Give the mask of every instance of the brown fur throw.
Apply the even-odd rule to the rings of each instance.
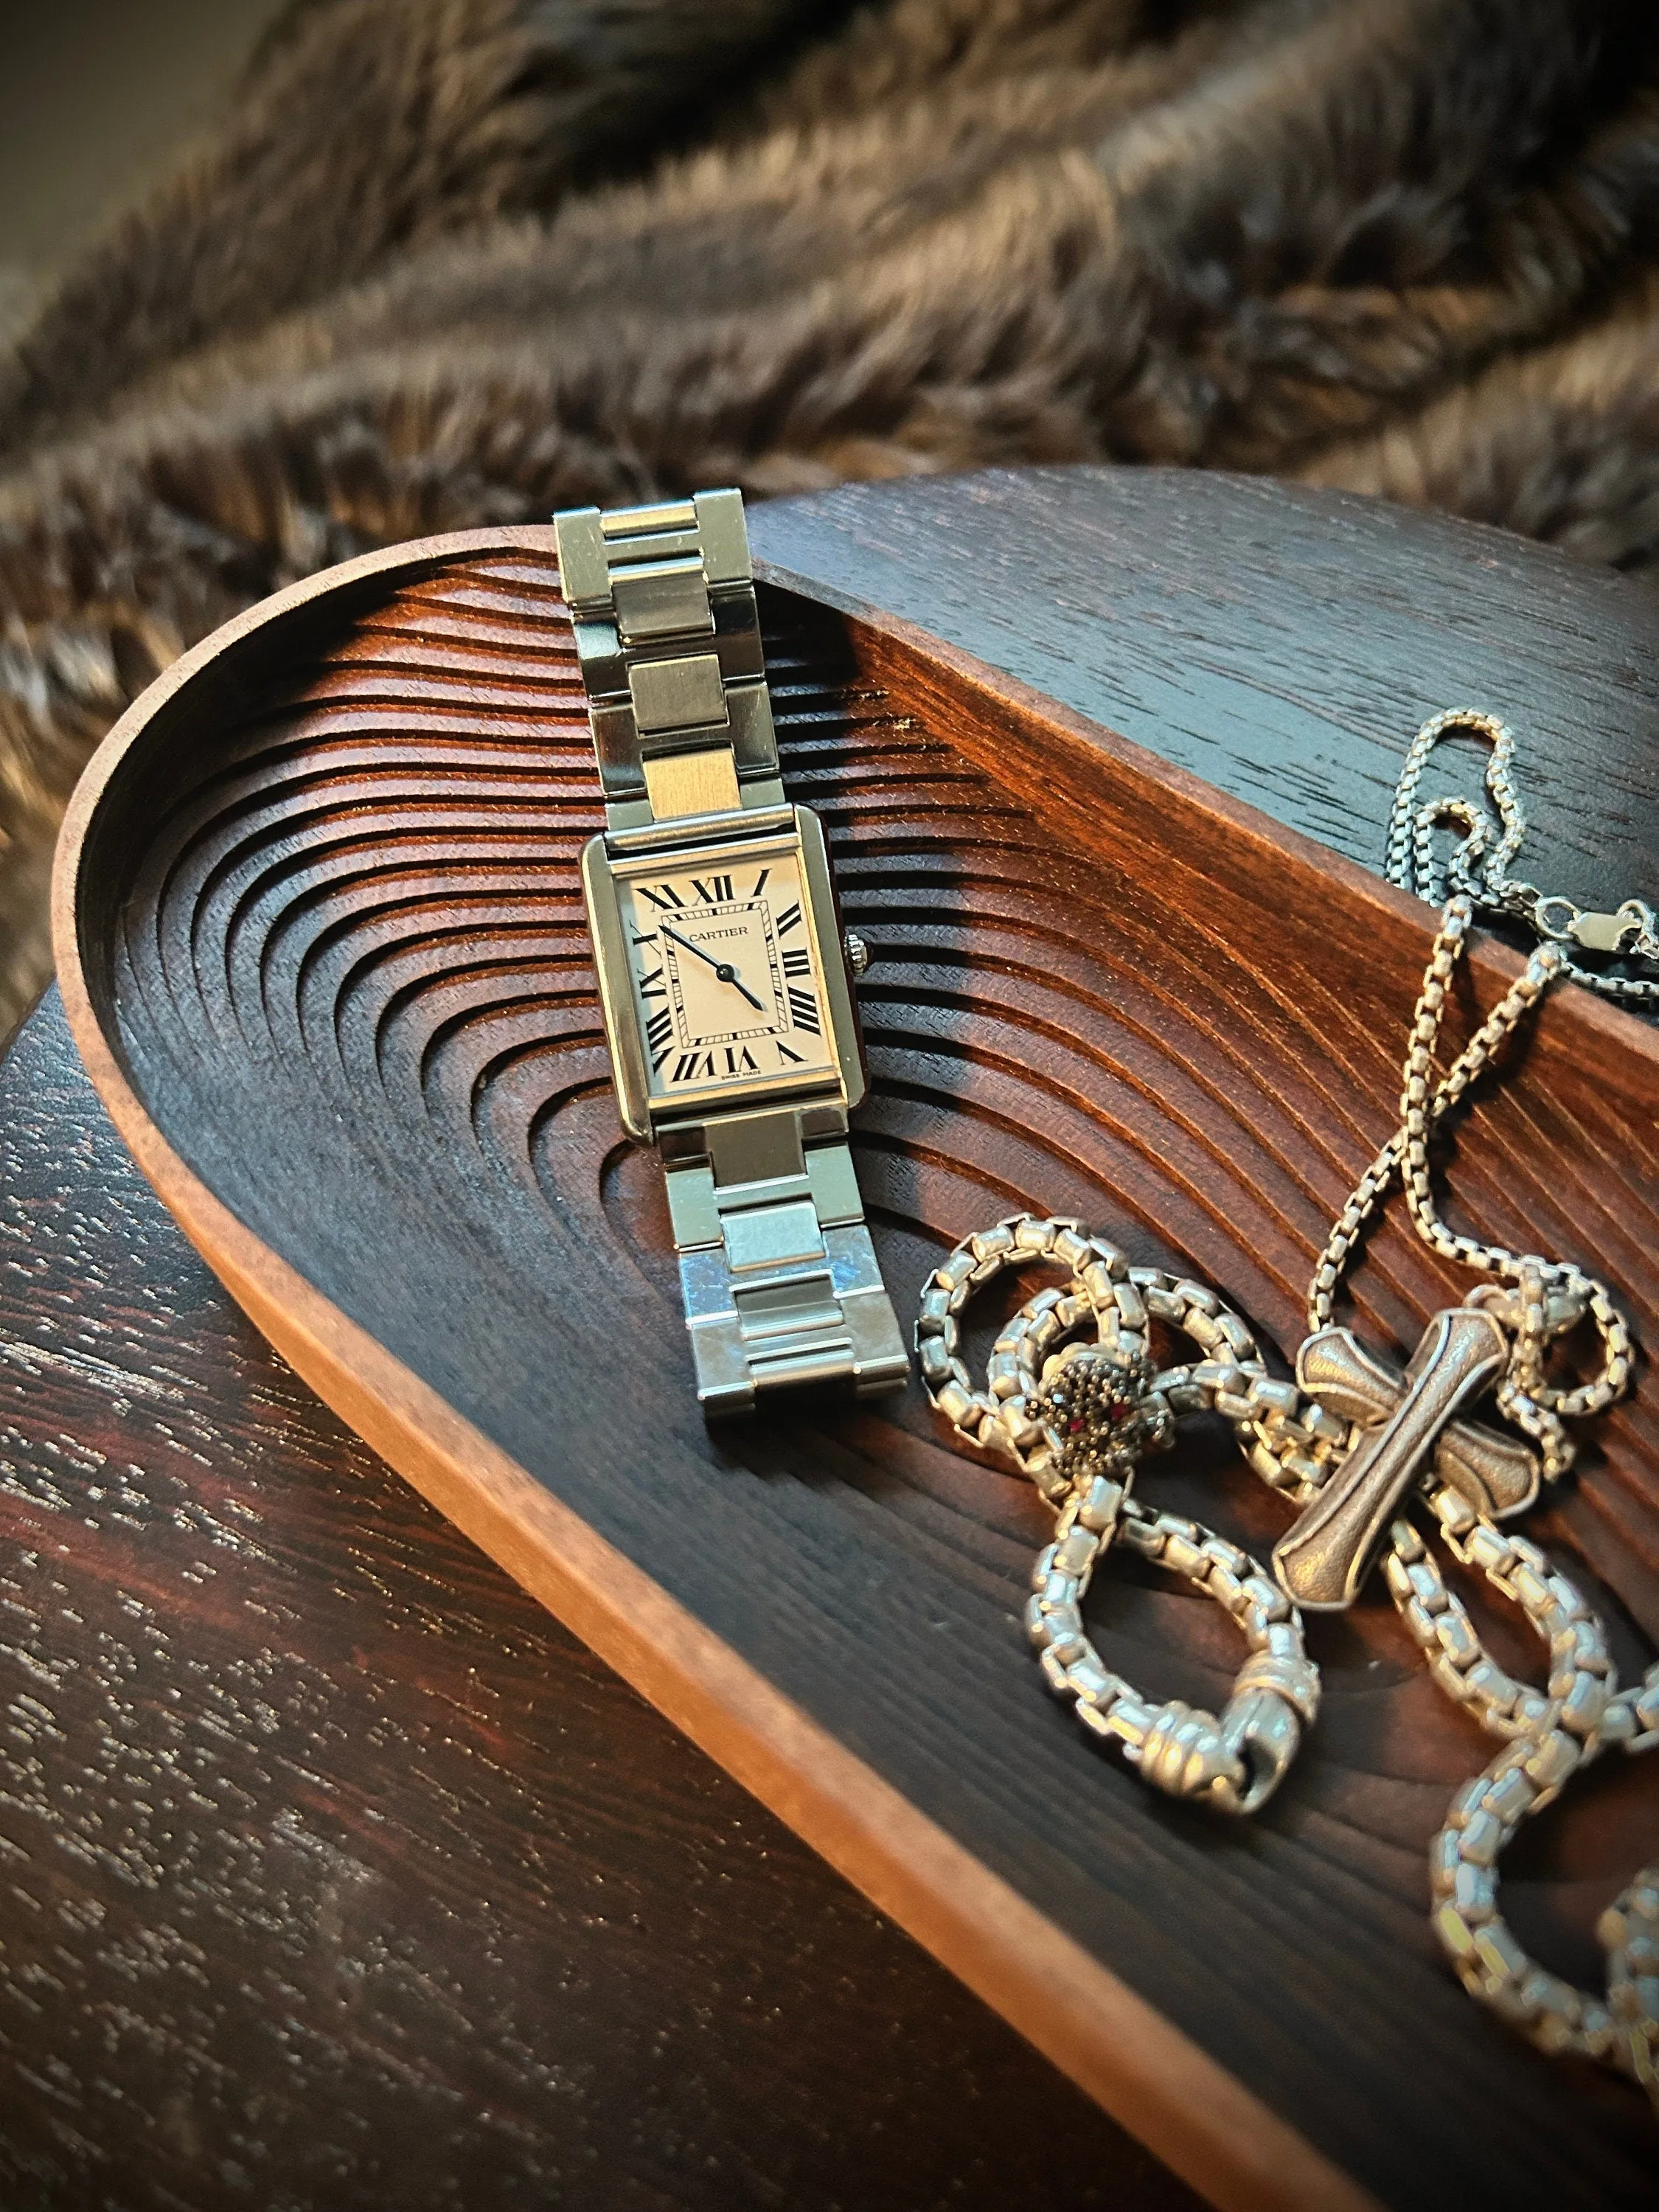
[[[1039,459],[1172,460],[1273,471],[1455,508],[1638,569],[1659,556],[1659,20],[1648,0],[299,0],[263,49],[217,138],[76,270],[0,371],[0,1008],[15,1010],[46,972],[41,897],[54,821],[88,747],[162,664],[244,603],[357,549],[433,531],[731,480],[759,495],[866,476]]]

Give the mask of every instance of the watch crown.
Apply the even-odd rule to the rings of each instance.
[[[849,969],[855,978],[862,975],[869,966],[870,956],[869,949],[864,939],[849,930],[843,933],[843,949]]]

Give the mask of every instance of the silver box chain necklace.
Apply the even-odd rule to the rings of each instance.
[[[1255,1812],[1278,1789],[1319,1708],[1320,1674],[1306,1649],[1303,1613],[1346,1608],[1376,1570],[1438,1686],[1504,1748],[1454,1796],[1429,1855],[1433,1927],[1466,1989],[1548,2052],[1598,2060],[1642,2084],[1659,2107],[1659,1865],[1646,1867],[1602,1916],[1597,1931],[1608,1960],[1606,1993],[1581,1992],[1529,1957],[1500,1911],[1498,1860],[1518,1831],[1607,1749],[1634,1754],[1659,1746],[1659,1662],[1621,1688],[1603,1620],[1537,1545],[1504,1527],[1572,1465],[1575,1424],[1603,1411],[1629,1389],[1634,1347],[1607,1287],[1570,1261],[1516,1252],[1450,1230],[1436,1204],[1430,1154],[1434,1133],[1558,981],[1568,976],[1628,1004],[1659,1004],[1659,980],[1582,967],[1569,946],[1636,963],[1659,963],[1652,909],[1632,897],[1611,914],[1589,913],[1510,877],[1527,828],[1512,777],[1513,738],[1494,717],[1462,708],[1432,717],[1409,746],[1389,829],[1389,874],[1444,908],[1408,1036],[1397,1126],[1341,1209],[1315,1269],[1294,1382],[1271,1376],[1246,1323],[1205,1285],[1141,1267],[1072,1219],[1018,1213],[962,1241],[923,1288],[916,1346],[930,1399],[963,1440],[1012,1462],[1056,1510],[1056,1531],[1034,1568],[1026,1625],[1048,1685],[1152,1787],[1234,1814]],[[1090,1582],[1114,1543],[1182,1576],[1229,1613],[1244,1637],[1247,1656],[1220,1714],[1146,1696],[1103,1663],[1082,1615]],[[1362,1231],[1398,1182],[1416,1233],[1437,1254],[1488,1278],[1431,1322],[1402,1371],[1334,1321],[1335,1299]],[[1297,1510],[1268,1567],[1199,1522],[1153,1510],[1135,1491],[1142,1462],[1172,1445],[1182,1415],[1210,1409],[1227,1419],[1252,1469]],[[1433,1066],[1448,996],[1477,908],[1518,917],[1546,939],[1443,1076]],[[1514,1679],[1493,1657],[1434,1557],[1433,1537],[1520,1610],[1549,1654],[1543,1688]],[[962,1315],[977,1290],[1006,1269],[1058,1266],[1068,1279],[1033,1296],[1002,1329],[979,1386],[962,1359]],[[1437,744],[1455,727],[1483,734],[1493,747],[1486,781],[1498,823],[1462,799],[1418,802],[1424,769]],[[1599,1346],[1595,1372],[1582,1381],[1555,1378],[1561,1340],[1587,1328]],[[1152,1346],[1159,1326],[1199,1355],[1159,1367]],[[1434,833],[1450,825],[1462,836],[1443,872],[1435,863]],[[1470,1417],[1488,1395],[1505,1428]]]
[[[1572,981],[1626,1005],[1659,1007],[1659,976],[1628,975],[1584,964],[1575,954],[1583,951],[1632,963],[1659,966],[1659,935],[1652,907],[1632,896],[1610,913],[1582,909],[1564,896],[1550,896],[1507,872],[1517,859],[1528,826],[1512,775],[1516,741],[1504,722],[1475,708],[1442,711],[1423,724],[1407,750],[1388,826],[1386,867],[1390,879],[1431,905],[1443,906],[1449,896],[1461,893],[1478,909],[1517,920],[1559,948]],[[1492,749],[1483,781],[1497,819],[1466,799],[1447,795],[1423,805],[1417,797],[1431,757],[1442,740],[1457,732],[1486,738]],[[1461,830],[1461,840],[1443,868],[1434,854],[1434,833],[1443,827]]]

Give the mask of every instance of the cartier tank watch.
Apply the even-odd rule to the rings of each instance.
[[[811,809],[789,804],[781,785],[740,493],[722,489],[637,509],[563,511],[554,519],[562,588],[573,618],[608,825],[583,852],[584,888],[618,1105],[629,1133],[660,1147],[700,1400],[708,1413],[746,1411],[773,1393],[814,1384],[847,1384],[863,1395],[902,1382],[908,1366],[896,1316],[880,1275],[848,1146],[848,1116],[867,1087],[848,964],[860,948],[842,944],[823,830]]]

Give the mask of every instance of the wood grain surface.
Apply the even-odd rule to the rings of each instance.
[[[767,574],[854,612],[878,609],[976,656],[1365,866],[1380,870],[1386,821],[1405,744],[1419,723],[1443,707],[1474,704],[1509,720],[1520,745],[1518,778],[1532,822],[1520,872],[1545,890],[1603,908],[1636,894],[1659,904],[1659,603],[1610,570],[1497,530],[1361,497],[1207,471],[1054,467],[892,485],[854,484],[754,509],[750,533]],[[1460,740],[1437,754],[1426,790],[1477,793],[1486,750]]]
[[[1039,2203],[1188,2212],[1189,2194],[372,1455],[273,1354],[186,1243],[122,1148],[76,1059],[54,994],[0,1065],[0,2193],[9,2212],[482,2211],[485,2208],[917,2212]]]
[[[1382,1600],[1314,1631],[1328,1703],[1295,1779],[1249,1829],[1153,1802],[1042,1694],[1014,1620],[1045,1516],[1024,1485],[954,1454],[919,1400],[708,1433],[695,1416],[659,1176],[617,1129],[575,881],[575,853],[599,818],[577,678],[545,534],[523,530],[368,565],[185,665],[107,750],[75,818],[60,957],[83,1047],[174,1206],[276,1323],[287,1292],[322,1380],[368,1425],[379,1402],[406,1472],[432,1479],[418,1430],[454,1413],[478,1441],[479,1533],[506,1526],[496,1459],[550,1507],[501,1547],[533,1582],[536,1544],[588,1538],[584,1629],[1072,2069],[1224,2202],[1335,2203],[1339,2171],[1389,2203],[1643,2202],[1651,2173],[1650,2122],[1620,2084],[1549,2065],[1472,2008],[1447,1975],[1426,1931],[1425,1849],[1455,1784],[1485,1762],[1484,1742],[1431,1686]],[[861,992],[874,1079],[859,1159],[889,1278],[902,1306],[954,1238],[1019,1204],[1079,1213],[1144,1261],[1200,1274],[1286,1351],[1328,1220],[1391,1122],[1399,1042],[1430,933],[1422,909],[1091,723],[885,615],[846,622],[775,593],[764,608],[787,779],[826,816],[848,914],[875,954]],[[1648,1030],[1574,993],[1555,1000],[1513,1084],[1469,1116],[1451,1180],[1455,1206],[1486,1233],[1595,1260],[1654,1341],[1659,1051]],[[1593,1970],[1588,1928],[1651,1835],[1655,1775],[1610,1762],[1512,1856],[1515,1919],[1572,1971]],[[1615,1596],[1627,1659],[1659,1628],[1659,1453],[1644,1392],[1535,1529]],[[1125,1569],[1096,1595],[1102,1650],[1132,1680],[1214,1703],[1237,1660],[1224,1622],[1182,1589]],[[1195,1433],[1155,1492],[1266,1551],[1284,1520],[1218,1436]],[[1356,1310],[1378,1345],[1405,1345],[1456,1284],[1393,1223],[1374,1239]],[[1042,2016],[1020,1956],[1032,1916],[1102,1975],[1100,2022]],[[1389,624],[1344,636],[1385,724],[1409,730],[1422,647]],[[1509,612],[1509,714],[1571,682],[1565,647],[1520,593]],[[1171,2071],[1127,2094],[1133,2043],[1115,1990],[1153,2008],[1191,2055],[1185,2102]],[[932,564],[965,574],[988,534],[985,486],[933,506]],[[975,1927],[919,1865],[939,1838],[1006,1900]],[[1256,541],[1211,532],[1232,599],[1279,600]],[[1245,2093],[1242,2125],[1206,2088],[1200,2059]],[[745,1682],[777,1698],[762,1758]],[[1298,2139],[1315,2151],[1276,2191],[1264,2148],[1288,2160]],[[1495,950],[1475,963],[1485,997],[1514,963]],[[465,1516],[465,1435],[444,1494]],[[699,1671],[709,1636],[745,1673]],[[1034,522],[1001,512],[998,554]],[[552,1558],[546,1590],[576,1587]]]

